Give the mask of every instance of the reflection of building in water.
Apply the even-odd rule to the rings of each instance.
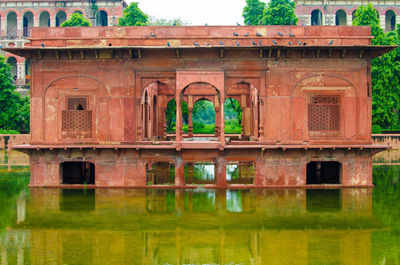
[[[330,263],[371,264],[371,232],[380,227],[372,216],[372,189],[353,189],[331,190],[325,197],[325,202],[312,190],[293,189],[289,190],[195,190],[191,191],[177,190],[96,190],[89,192],[53,189],[33,189],[26,221],[21,224],[32,232],[10,229],[5,236],[0,237],[1,260],[10,264],[24,264],[15,262],[18,258],[26,263],[37,264],[46,264],[50,262],[65,264],[100,264],[107,260],[111,264],[227,264],[231,263],[240,264],[291,264]],[[92,207],[78,214],[80,201]],[[322,206],[328,200],[332,201],[330,205]],[[337,207],[332,211],[331,205]]]
[[[4,234],[0,235],[0,264],[2,265],[15,264],[19,265],[26,264],[30,264],[31,252],[31,235],[29,230],[11,230]]]
[[[175,187],[207,185],[217,187],[254,185],[258,187],[279,186],[301,186],[326,184],[348,186],[372,186],[372,155],[388,147],[371,144],[371,103],[370,60],[394,49],[394,47],[371,46],[371,33],[369,27],[235,26],[213,27],[123,27],[33,28],[29,47],[6,47],[8,52],[31,58],[32,72],[31,110],[32,126],[30,144],[16,147],[29,153],[31,158],[31,186],[92,185],[99,187],[144,187],[148,185],[169,185]],[[247,174],[238,163],[239,178],[225,173],[232,162],[247,163],[254,166],[255,174]],[[154,169],[154,163],[163,163],[169,169],[160,171]],[[196,172],[208,177],[199,180]]]

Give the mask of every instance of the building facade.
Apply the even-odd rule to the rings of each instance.
[[[79,12],[89,19],[92,25],[99,26],[111,26],[116,25],[118,21],[118,17],[122,16],[122,11],[126,4],[124,1],[119,0],[115,1],[105,0],[70,0],[66,1],[44,0],[34,1],[20,0],[16,1],[4,0],[0,0],[0,44],[3,48],[10,47],[23,47],[30,35],[31,29],[35,27],[58,27],[74,13]],[[19,92],[25,94],[29,88],[31,78],[30,69],[30,61],[18,56],[8,53],[3,53],[11,67],[12,76]]]
[[[299,25],[351,25],[354,18],[355,11],[359,6],[371,3],[377,11],[379,16],[381,28],[386,31],[390,31],[394,29],[396,24],[400,24],[400,1],[362,1],[354,0],[350,1],[312,0],[296,0],[297,5],[295,13],[299,18]]]
[[[24,48],[14,47],[5,50],[29,59],[32,63],[31,112],[31,144],[13,147],[29,153],[31,161],[31,186],[57,186],[76,184],[89,184],[95,187],[142,187],[150,186],[192,187],[198,184],[213,187],[258,187],[301,186],[327,184],[346,186],[372,186],[372,155],[388,147],[373,145],[371,135],[371,91],[370,60],[394,48],[390,46],[371,46],[370,27],[349,27],[335,26],[315,27],[287,26],[207,27],[123,27],[33,28],[30,42]],[[215,128],[212,134],[205,135],[196,131],[193,110],[197,103],[204,100],[212,103],[215,113]],[[235,100],[240,104],[241,112],[240,121],[241,131],[237,133],[226,132],[225,110],[227,100]],[[232,165],[243,171],[253,167],[255,172],[239,182],[227,176]],[[168,131],[167,107],[175,103],[174,130]],[[209,179],[195,179],[196,166],[208,165]],[[187,106],[187,119],[183,115],[183,106]]]

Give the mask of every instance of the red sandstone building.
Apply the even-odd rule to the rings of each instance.
[[[318,0],[296,0],[296,4],[297,4],[295,13],[299,18],[299,25],[351,25],[354,18],[354,15],[358,7],[369,3],[372,4],[377,11],[380,21],[380,27],[386,31],[390,31],[395,29],[395,25],[400,23],[400,1],[386,1],[372,0],[362,1],[358,0],[344,1]]]
[[[78,12],[84,15],[95,26],[113,26],[118,24],[118,18],[122,16],[122,11],[126,4],[123,0],[115,0],[111,1],[107,0],[70,0],[66,1],[46,0],[0,0],[0,44],[3,48],[8,47],[23,47],[31,33],[31,28],[42,27],[58,27],[74,13]],[[24,95],[28,90],[30,82],[30,61],[10,53],[5,53],[4,55],[11,67],[11,73],[18,91]]]
[[[305,186],[315,184],[332,184],[342,186],[372,186],[372,156],[385,147],[371,145],[371,97],[370,60],[392,49],[392,47],[371,46],[370,28],[366,27],[232,26],[227,27],[145,27],[35,28],[25,48],[10,48],[6,50],[29,59],[32,63],[31,112],[31,140],[29,145],[14,147],[28,152],[31,159],[31,186],[60,186],[64,184],[91,184],[97,187],[142,187],[147,185],[168,184],[180,187],[204,184],[210,187],[236,187]],[[211,135],[196,134],[193,129],[193,108],[200,99],[212,102],[215,110],[215,133]],[[229,99],[237,100],[242,108],[241,133],[229,134],[225,131],[225,102]],[[174,99],[176,103],[176,132],[167,132],[166,108]],[[244,164],[255,170],[237,182],[227,176],[230,166],[236,166],[244,172]],[[193,178],[196,165],[208,164],[213,177],[202,182]],[[187,132],[183,131],[182,102],[186,103],[188,111]],[[172,181],[162,181],[172,176]]]

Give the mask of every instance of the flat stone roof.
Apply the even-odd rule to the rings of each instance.
[[[371,44],[371,32],[369,26],[315,26],[142,26],[138,27],[97,27],[47,28],[32,28],[30,43],[26,46],[39,47],[43,44],[47,47],[72,47],[76,46],[83,47],[128,46],[155,47],[189,47],[226,46],[237,47],[272,46],[276,45],[283,46],[367,46]]]
[[[371,30],[369,26],[290,26],[276,25],[274,26],[147,26],[125,27],[44,27],[32,28],[31,37],[23,48],[11,47],[4,48],[3,50],[22,56],[30,52],[38,50],[70,50],[127,49],[192,49],[197,48],[262,49],[298,49],[307,50],[326,49],[331,50],[338,49],[356,50],[370,58],[379,56],[396,48],[398,46],[371,46]]]

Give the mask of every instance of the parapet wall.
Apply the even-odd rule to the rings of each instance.
[[[391,147],[393,149],[400,149],[400,134],[373,134],[372,136],[373,142],[374,144],[379,145],[387,145]]]
[[[29,144],[30,138],[30,134],[0,134],[0,149],[7,149],[11,146],[16,145],[20,145]]]

